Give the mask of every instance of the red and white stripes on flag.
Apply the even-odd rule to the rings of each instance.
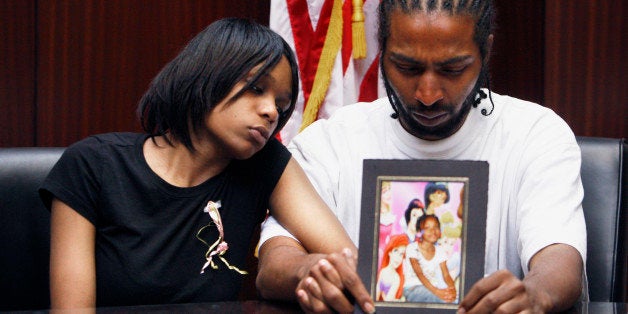
[[[295,110],[291,118],[279,135],[283,143],[287,144],[298,132],[316,119],[329,117],[338,107],[360,101],[371,101],[385,95],[378,68],[377,23],[377,7],[380,0],[271,0],[270,18],[269,26],[283,37],[293,48],[296,53],[300,71],[300,92]],[[359,46],[366,43],[366,48]]]

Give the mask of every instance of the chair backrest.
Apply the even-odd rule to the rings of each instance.
[[[49,289],[50,213],[44,206],[38,195],[38,188],[47,174],[62,154],[64,148],[0,148],[0,221],[2,225],[0,229],[0,311],[45,309],[49,308]]]
[[[578,137],[577,140],[582,152],[581,176],[584,188],[584,195],[583,206],[587,230],[587,261],[586,265],[590,300],[594,302],[626,302],[627,268],[626,249],[627,199],[628,166],[626,150],[627,144],[624,139],[616,139],[593,137]]]
[[[0,221],[4,225],[0,229],[0,311],[44,309],[49,308],[49,262],[50,214],[39,199],[38,188],[52,167],[60,157],[65,148],[30,147],[26,148],[0,148]],[[583,204],[588,236],[587,274],[589,282],[589,293],[591,301],[604,302],[627,302],[628,269],[626,243],[628,213],[625,209],[628,203],[627,145],[626,140],[589,137],[577,137],[582,153],[581,174],[585,193]]]
[[[39,198],[38,189],[51,169],[61,156],[65,148],[57,147],[26,147],[24,148],[0,148],[0,221],[1,225],[0,230],[0,312],[7,311],[35,310],[50,308],[49,277],[50,229],[50,213]],[[257,271],[257,259],[252,257],[257,238],[254,238],[247,263],[247,272],[252,273],[243,282],[239,300],[257,299],[255,287],[255,275]]]

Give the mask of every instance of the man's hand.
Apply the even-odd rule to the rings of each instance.
[[[524,283],[507,270],[500,270],[482,279],[472,286],[469,292],[465,297],[460,304],[460,309],[458,313],[490,313],[494,312],[503,313],[545,313],[543,309],[547,308],[547,304],[542,305],[548,297],[535,296],[533,289],[527,289]]]
[[[554,244],[544,248],[535,254],[530,261],[530,270],[523,281],[519,279],[507,270],[500,270],[482,279],[475,283],[460,304],[459,313],[487,313],[491,312],[506,313],[544,313],[565,310],[574,304],[581,293],[583,264],[582,259],[577,250],[567,244]]]
[[[357,259],[348,248],[341,253],[333,253],[320,260],[311,267],[303,278],[299,283],[296,290],[297,299],[302,309],[308,313],[351,313],[354,309],[354,302],[361,305],[362,310],[368,313],[374,313],[375,310],[373,302],[356,272]]]
[[[360,304],[363,311],[369,313],[374,312],[374,303],[356,272],[357,258],[354,252],[358,250],[346,248],[340,253],[320,254],[309,254],[298,242],[291,238],[280,236],[267,240],[259,249],[259,268],[256,283],[261,297],[267,299],[297,301],[305,312],[312,313],[352,312],[354,308],[354,303]]]

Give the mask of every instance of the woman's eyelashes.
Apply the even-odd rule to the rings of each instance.
[[[265,92],[265,88],[261,85],[255,84],[251,84],[248,89],[256,95],[263,95]],[[288,114],[289,105],[285,105],[277,104],[276,107],[277,112],[280,117],[281,118],[285,118]]]
[[[264,88],[260,86],[255,84],[251,84],[250,86],[250,90],[254,93],[260,95],[264,93]]]

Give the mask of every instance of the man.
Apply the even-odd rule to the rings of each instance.
[[[490,1],[382,0],[380,6],[379,24],[380,64],[389,98],[340,108],[330,119],[316,122],[296,137],[288,147],[300,163],[325,201],[335,212],[356,245],[359,238],[362,159],[429,159],[484,160],[489,161],[489,189],[487,215],[485,265],[486,277],[475,283],[459,303],[459,312],[550,312],[568,308],[582,295],[587,295],[583,271],[586,253],[586,232],[581,204],[583,192],[580,176],[580,152],[573,133],[562,119],[548,109],[535,104],[479,89],[482,83],[488,83],[487,62],[493,39],[493,7]],[[308,312],[351,312],[353,298],[367,313],[372,311],[373,303],[355,271],[355,257],[345,253],[325,256],[307,253],[271,219],[264,226],[260,249],[260,268],[257,284],[263,297],[294,299],[294,290],[301,307]]]

